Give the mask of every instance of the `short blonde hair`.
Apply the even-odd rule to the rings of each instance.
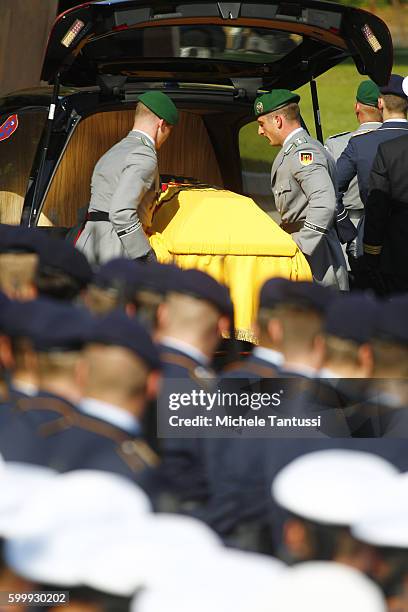
[[[283,339],[282,340],[282,351],[291,351],[298,347],[304,350],[311,349],[317,335],[321,334],[323,320],[321,315],[314,310],[301,307],[294,305],[277,305],[274,309],[260,308],[257,320],[260,329],[261,335],[265,337],[268,333],[268,324],[271,319],[275,319],[279,320],[282,326]]]
[[[353,365],[357,366],[359,363],[358,353],[359,345],[355,342],[349,339],[345,339],[330,335],[325,335],[326,345],[326,361],[332,363],[349,365]]]
[[[33,253],[23,253],[19,254],[9,253],[0,254],[0,289],[10,298],[19,300],[32,299],[32,295],[35,285],[35,277],[37,272],[38,262],[38,255]]]

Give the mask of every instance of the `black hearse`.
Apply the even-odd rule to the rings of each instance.
[[[276,87],[295,89],[310,81],[318,135],[321,134],[315,78],[350,56],[360,73],[368,76],[381,85],[388,81],[393,61],[391,36],[385,24],[377,17],[363,10],[313,0],[270,2],[247,0],[240,2],[217,2],[213,0],[101,0],[80,5],[60,15],[53,26],[45,54],[42,78],[49,86],[12,93],[0,100],[0,222],[52,228],[55,233],[63,233],[76,224],[78,209],[88,204],[91,173],[98,158],[130,129],[137,95],[148,88],[162,89],[171,96],[181,111],[181,120],[172,137],[160,152],[159,166],[162,173],[190,177],[242,193],[243,184],[238,143],[239,128],[253,120],[252,107],[256,93]]]

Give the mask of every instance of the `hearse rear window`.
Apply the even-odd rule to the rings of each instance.
[[[263,28],[236,27],[196,24],[183,26],[168,26],[149,28],[135,29],[114,34],[114,46],[109,40],[109,36],[89,43],[83,52],[86,56],[102,63],[106,60],[106,48],[109,43],[109,64],[116,59],[123,62],[125,58],[192,58],[216,60],[260,63],[277,61],[289,53],[302,43],[303,37],[295,34]]]

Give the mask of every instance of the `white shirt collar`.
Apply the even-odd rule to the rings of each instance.
[[[286,370],[289,373],[297,374],[303,376],[307,378],[314,379],[317,375],[317,371],[312,368],[312,367],[304,365],[296,364],[291,364],[288,368],[282,367],[283,376]]]
[[[79,410],[89,416],[97,418],[113,425],[133,435],[140,433],[141,429],[140,424],[137,418],[119,407],[109,403],[89,397],[87,397],[82,399],[79,405]]]
[[[26,382],[19,380],[13,380],[12,383],[12,388],[16,391],[22,393],[27,396],[32,397],[36,396],[38,392],[38,387],[35,385],[31,383]]]
[[[400,118],[396,118],[392,119],[392,118],[384,121],[383,124],[390,122],[408,123],[407,119]]]
[[[257,346],[253,349],[252,354],[253,356],[261,359],[270,363],[275,366],[280,367],[283,363],[284,359],[283,354],[279,352],[269,348]]]
[[[190,344],[181,340],[171,337],[166,336],[161,340],[161,344],[170,348],[181,351],[195,360],[199,362],[202,366],[207,367],[210,361],[208,357],[198,349]]]
[[[155,142],[151,136],[145,132],[139,129],[135,129],[137,130],[132,130],[132,132],[137,132],[144,135],[153,145],[155,148]]]
[[[363,130],[369,126],[379,126],[383,124],[381,122],[373,121],[367,121],[369,122],[364,122],[360,124],[359,128],[356,129],[358,130],[362,128]]]
[[[292,131],[285,139],[282,145],[283,148],[287,142],[296,134],[302,131],[304,131],[304,128],[300,127]]]
[[[319,372],[318,374],[319,378],[326,379],[336,379],[340,378],[340,376],[331,370],[327,368],[322,368]]]

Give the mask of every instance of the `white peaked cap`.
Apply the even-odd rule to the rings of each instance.
[[[215,590],[203,592],[202,591],[186,589],[181,583],[178,591],[175,585],[174,590],[147,590],[135,597],[130,608],[131,612],[227,612],[231,610],[235,612],[257,612],[253,606],[249,609],[244,607],[242,603],[233,592],[229,593],[225,591],[218,592]]]
[[[30,537],[9,539],[6,543],[5,554],[6,561],[18,574],[37,582],[70,586],[84,584],[112,594],[130,596],[153,575],[156,580],[161,570],[167,581],[168,564],[174,564],[182,554],[195,558],[198,550],[202,556],[208,551],[222,547],[221,539],[203,523],[192,518],[173,515],[129,514],[126,509],[109,517],[106,523],[99,515],[93,522],[88,514],[76,516],[74,520],[62,515],[60,525],[53,525],[51,530]]]
[[[125,535],[109,533],[109,529],[102,528],[98,544],[96,544],[94,554],[87,567],[83,578],[84,584],[107,593],[123,596],[132,596],[139,587],[154,583],[167,583],[172,580],[182,571],[192,572],[192,565],[222,549],[222,540],[207,525],[196,519],[180,515],[162,513],[149,515],[136,524],[124,526],[127,531]]]
[[[139,587],[164,588],[170,591],[182,575],[185,582],[198,588],[210,587],[227,580],[227,576],[236,576],[240,573],[246,580],[241,589],[249,584],[256,585],[259,593],[262,586],[284,566],[280,561],[265,556],[252,553],[244,553],[223,548],[220,541],[216,541],[212,532],[206,534],[204,525],[198,530],[190,520],[182,517],[173,517],[179,519],[177,528],[173,531],[171,517],[165,523],[158,523],[158,527],[141,525],[144,532],[143,537],[133,540],[133,535],[125,542],[116,541],[112,547],[107,549],[105,555],[97,555],[84,578],[84,583],[96,589],[116,595],[131,596]],[[181,521],[185,521],[185,534],[178,538],[183,526]],[[195,534],[193,526],[197,529]]]
[[[253,553],[225,549],[196,563],[191,558],[190,563],[178,568],[178,572],[172,571],[166,584],[147,584],[145,590],[134,598],[131,608],[131,612],[226,612],[230,610],[237,612],[265,612],[271,609],[275,590],[282,575],[287,571],[284,564],[273,558]]]
[[[84,470],[56,476],[52,484],[44,491],[30,499],[21,512],[17,513],[16,518],[10,529],[5,548],[5,559],[9,566],[20,575],[34,581],[71,586],[81,584],[85,566],[94,560],[98,542],[102,539],[116,538],[119,532],[121,538],[126,538],[132,525],[137,525],[149,511],[150,503],[144,492],[126,478],[104,472]]]
[[[297,458],[282,469],[272,483],[272,494],[276,502],[288,511],[306,519],[326,524],[350,526],[364,511],[370,499],[399,474],[397,468],[383,458],[367,452],[339,449],[329,449],[306,454]]]
[[[106,525],[111,521],[117,521],[119,516],[123,521],[128,516],[137,516],[151,511],[151,504],[149,499],[142,489],[126,478],[115,474],[93,470],[79,470],[58,475],[41,494],[33,495],[25,506],[22,513],[15,516],[14,534],[19,537],[47,534],[51,533],[53,529],[60,529],[63,523],[67,524],[82,524],[87,523],[95,528],[99,521]],[[10,535],[13,535],[13,526],[10,524]]]
[[[380,590],[376,584],[356,569],[340,564],[332,562],[310,562],[300,564],[289,570],[283,576],[276,590],[271,612],[387,612],[386,603]]]
[[[371,504],[366,510],[364,514],[352,525],[352,533],[356,539],[377,546],[401,548],[408,549],[408,473],[404,473],[399,475],[389,486],[382,489],[379,493],[375,504]]]
[[[402,84],[402,88],[405,95],[408,97],[408,77],[405,77],[403,80]]]
[[[24,508],[32,496],[39,495],[45,495],[49,487],[52,486],[54,481],[57,476],[56,472],[49,468],[25,463],[1,462],[0,469],[0,536],[6,538],[15,522],[16,517]]]

